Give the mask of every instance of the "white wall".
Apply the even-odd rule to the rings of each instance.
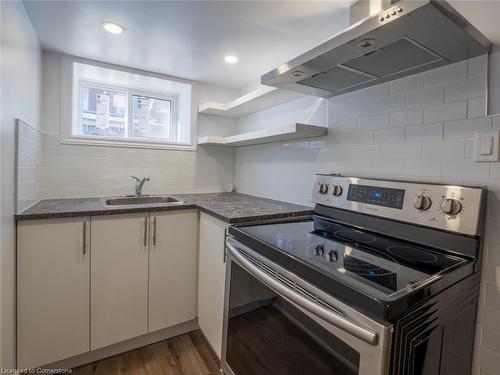
[[[15,133],[15,119],[19,118],[35,127],[39,127],[40,65],[40,49],[37,39],[21,2],[17,1],[2,2],[0,3],[1,15],[1,120],[0,124],[1,150],[1,165],[0,182],[1,190],[0,211],[1,215],[0,222],[0,271],[1,275],[0,294],[1,315],[0,326],[0,367],[7,368],[15,366],[15,240],[14,207]]]
[[[283,144],[273,144],[238,148],[236,153],[235,184],[240,192],[311,205],[311,182],[315,172],[333,173],[484,186],[488,187],[488,217],[486,229],[486,243],[473,374],[497,375],[500,358],[500,163],[475,163],[472,159],[474,132],[500,128],[500,117],[486,117],[486,58],[484,56],[449,66],[330,99],[328,103],[328,120],[329,136],[322,138]],[[268,126],[297,121],[307,113],[321,112],[322,105],[318,106],[316,100],[299,99],[239,120],[239,125],[260,127],[268,117]]]
[[[177,151],[130,148],[60,144],[59,139],[61,126],[65,126],[67,120],[61,116],[61,99],[62,55],[51,52],[43,52],[43,100],[42,105],[43,140],[41,164],[41,193],[43,198],[91,197],[133,193],[134,183],[130,176],[148,176],[152,179],[144,188],[144,193],[171,193],[214,192],[224,191],[225,186],[233,182],[234,176],[234,153],[233,149],[204,146],[195,151]],[[197,107],[199,103],[209,100],[228,100],[236,94],[231,90],[193,82],[193,100]],[[200,115],[199,126],[200,134],[211,133],[219,136],[234,130],[234,120]]]

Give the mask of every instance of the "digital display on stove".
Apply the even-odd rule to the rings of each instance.
[[[347,200],[357,202],[393,208],[398,209],[402,209],[403,205],[405,190],[401,189],[388,188],[354,184],[350,184],[348,191]]]

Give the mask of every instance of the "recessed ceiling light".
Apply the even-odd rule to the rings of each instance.
[[[114,34],[120,34],[124,31],[124,27],[116,23],[112,22],[104,22],[103,21],[102,26],[107,32]]]
[[[233,64],[238,62],[238,57],[232,55],[229,55],[225,56],[225,62],[228,63]]]

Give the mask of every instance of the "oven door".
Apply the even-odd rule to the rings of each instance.
[[[388,371],[392,326],[377,323],[250,249],[229,236],[226,242],[227,258],[222,361],[223,373],[236,375],[257,374],[289,375],[293,374],[366,375],[386,375]]]

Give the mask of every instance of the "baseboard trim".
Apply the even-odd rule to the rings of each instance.
[[[119,354],[161,341],[190,332],[199,329],[197,318],[189,321],[170,327],[140,336],[112,345],[72,357],[43,366],[43,368],[61,369],[62,368],[68,369],[77,367]]]

